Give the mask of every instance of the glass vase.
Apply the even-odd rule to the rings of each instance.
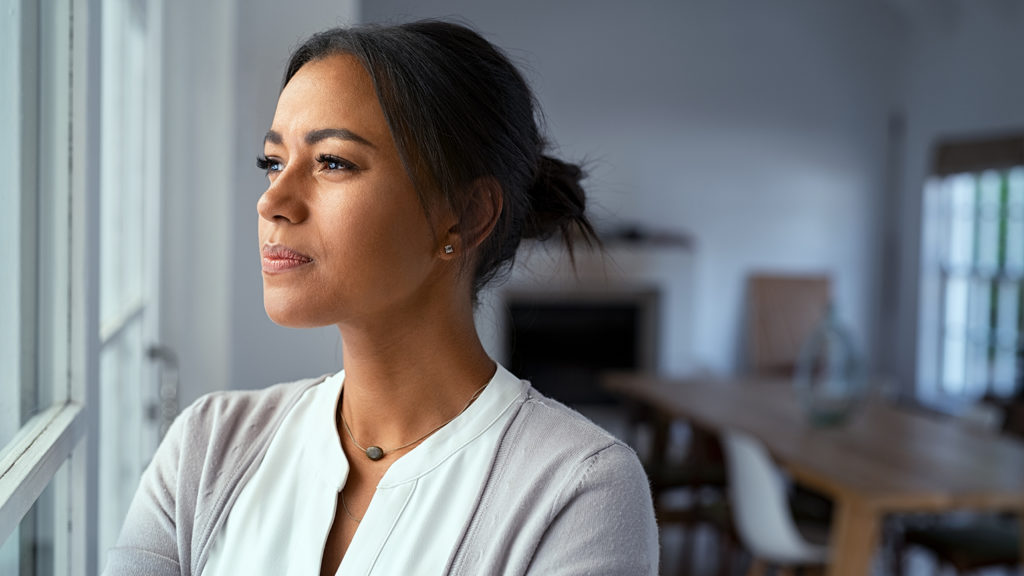
[[[803,345],[797,363],[794,379],[794,385],[808,419],[812,425],[823,427],[837,426],[845,423],[863,396],[863,381],[861,361],[855,350],[849,331],[841,324],[834,306],[830,304],[825,314]]]

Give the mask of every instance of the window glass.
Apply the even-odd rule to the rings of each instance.
[[[155,0],[112,0],[103,4],[101,165],[99,262],[100,266],[100,414],[118,414],[117,418],[101,418],[99,433],[99,512],[96,542],[100,553],[114,545],[141,474],[157,447],[160,436],[160,371],[153,357],[158,344],[157,277],[159,250],[160,99],[159,2]]]
[[[66,462],[57,473],[55,477],[22,520],[15,532],[0,546],[0,574],[24,576],[50,576],[59,572],[57,567],[63,565],[60,555],[66,553],[66,540],[63,533],[58,532],[58,526],[67,526],[67,522],[62,522],[66,501],[61,498],[61,489],[67,486],[68,470],[69,466]]]
[[[1024,167],[1010,169],[992,170],[948,176],[937,183],[939,209],[936,220],[928,224],[937,232],[932,236],[939,244],[937,251],[938,289],[941,295],[939,384],[942,393],[959,396],[979,397],[988,394],[1003,397],[1015,395],[1021,379],[1019,362],[1024,348],[1024,195]]]
[[[36,59],[33,41],[38,33],[38,12],[33,6],[14,0],[0,0],[0,7],[6,18],[0,19],[0,85],[12,88],[0,90],[0,144],[0,154],[10,168],[0,189],[0,201],[4,207],[0,212],[0,261],[5,262],[5,270],[0,276],[0,304],[5,312],[5,318],[0,327],[0,443],[5,444],[11,440],[22,424],[36,408],[36,390],[34,374],[34,341],[36,277],[35,258],[36,216],[35,194],[34,135],[38,116],[34,104],[36,100]]]
[[[40,411],[67,398],[68,277],[69,141],[69,93],[70,11],[66,0],[40,3],[22,0],[0,0],[4,20],[0,18],[0,85],[13,88],[0,90],[0,156],[8,167],[0,191],[0,261],[6,263],[0,277],[0,305],[5,312],[0,333],[0,447],[8,443],[23,424]]]
[[[81,427],[71,427],[80,406],[65,406],[69,393],[70,287],[70,161],[72,81],[71,62],[71,0],[0,0],[0,105],[0,155],[5,165],[0,197],[0,260],[5,263],[0,275],[0,305],[4,313],[0,325],[0,456],[17,458],[15,466],[0,471],[6,480],[19,479],[12,492],[4,491],[0,540],[0,574],[34,575],[55,573],[59,550],[68,550],[70,481],[67,477],[68,437],[73,442],[82,437]],[[26,422],[49,409],[64,416],[25,427]],[[36,471],[21,477],[16,471]],[[53,477],[55,465],[64,462]],[[35,501],[25,501],[41,493]]]

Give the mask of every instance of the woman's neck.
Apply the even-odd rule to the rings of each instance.
[[[496,369],[479,340],[470,311],[467,315],[420,315],[397,324],[377,323],[360,328],[341,325],[345,374],[342,410],[353,437],[362,446],[376,445],[387,451],[412,441],[454,418],[473,397],[474,393],[491,379]]]

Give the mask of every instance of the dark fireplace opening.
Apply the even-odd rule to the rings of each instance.
[[[617,401],[601,387],[600,374],[610,370],[653,370],[655,366],[655,349],[657,293],[652,290],[625,293],[590,295],[517,295],[507,298],[506,337],[506,355],[509,369],[520,377],[529,380],[542,393],[569,405],[610,405]]]

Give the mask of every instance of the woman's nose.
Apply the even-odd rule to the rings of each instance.
[[[273,180],[257,202],[257,210],[261,218],[269,221],[284,222],[295,224],[302,222],[309,216],[309,210],[300,175],[286,167]]]

